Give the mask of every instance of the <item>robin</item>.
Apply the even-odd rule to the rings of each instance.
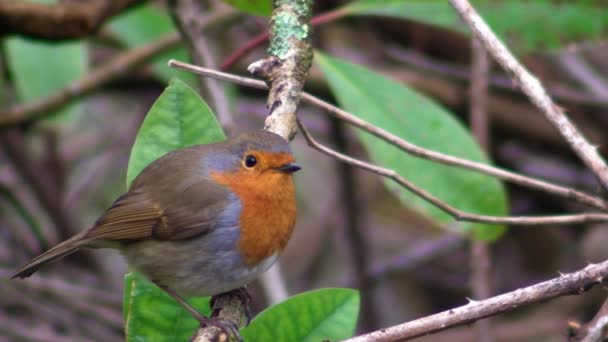
[[[118,198],[106,212],[92,226],[35,258],[18,270],[11,278],[27,278],[45,264],[55,261],[84,247],[118,249],[125,257],[129,265],[173,297],[203,324],[209,324],[209,319],[199,314],[183,300],[181,296],[210,296],[236,289],[251,281],[271,266],[285,247],[294,228],[296,215],[296,203],[292,173],[299,170],[287,141],[274,133],[259,131],[249,133],[218,143],[188,147],[168,153],[147,166],[136,178],[127,192]]]

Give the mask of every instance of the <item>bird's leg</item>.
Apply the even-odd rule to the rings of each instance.
[[[214,324],[211,319],[206,317],[201,314],[180,296],[176,293],[167,287],[159,284],[155,283],[157,286],[163,290],[173,298],[187,311],[202,325],[200,326],[206,326]]]

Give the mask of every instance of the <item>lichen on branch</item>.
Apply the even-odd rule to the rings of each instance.
[[[272,3],[274,8],[270,23],[270,44],[268,50],[268,57],[251,64],[248,69],[251,73],[264,79],[270,88],[267,103],[269,114],[266,120],[264,129],[280,135],[286,139],[291,140],[295,134],[297,128],[295,115],[300,99],[300,95],[312,63],[313,53],[311,45],[311,27],[310,22],[313,0],[276,0]]]

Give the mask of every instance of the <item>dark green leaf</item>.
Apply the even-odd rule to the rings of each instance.
[[[124,315],[126,341],[188,341],[198,326],[198,322],[186,311],[176,303],[174,299],[137,273],[125,274],[124,285],[123,317]],[[204,315],[210,315],[209,297],[191,299],[187,301]]]
[[[600,38],[606,33],[608,26],[608,12],[604,10],[604,6],[598,1],[581,1],[559,2],[548,0],[527,1],[521,0],[479,0],[471,2],[492,29],[512,46],[522,49],[557,48],[569,42]],[[416,1],[390,0],[360,0],[351,3],[344,7],[345,11],[353,15],[378,15],[395,17],[419,21],[465,32],[469,32],[453,8],[445,1],[434,0]]]
[[[225,2],[244,12],[262,16],[270,16],[272,12],[271,0],[222,0]]]
[[[482,152],[468,132],[446,109],[404,85],[359,66],[321,54],[316,54],[315,60],[323,71],[336,97],[343,108],[363,119],[419,146],[476,161],[487,162],[487,158]],[[502,184],[493,178],[414,157],[366,133],[358,131],[358,135],[375,163],[394,170],[410,181],[455,207],[465,211],[493,215],[505,215],[507,211],[506,195]],[[405,205],[437,220],[445,227],[454,220],[449,215],[406,190],[390,180],[385,180],[388,187],[396,192]],[[500,236],[505,228],[501,226],[492,226],[468,223],[461,223],[462,228],[467,230],[474,226],[476,237],[482,239],[494,239]]]
[[[180,80],[174,79],[152,106],[141,127],[134,143],[129,162],[127,173],[127,183],[129,184],[141,170],[151,162],[170,151],[180,148],[197,144],[209,143],[223,140],[225,136],[212,111],[207,105],[190,87]]]
[[[109,25],[111,31],[115,33],[129,48],[134,48],[141,45],[152,42],[175,30],[172,20],[165,10],[163,11],[151,5],[145,5],[134,8],[112,20]],[[174,59],[187,62],[189,59],[189,55],[183,46],[179,46],[171,50],[161,54],[152,59],[153,69],[156,75],[163,80],[167,81],[174,77],[178,76],[189,84],[193,84],[195,77],[190,73],[170,68],[166,65],[169,59]]]
[[[327,340],[338,341],[352,336],[356,325],[359,309],[359,295],[357,291],[348,289],[321,289],[300,294],[292,297],[283,302],[266,309],[255,318],[247,328],[240,330],[244,341],[251,342],[279,341],[284,342],[317,342]]]
[[[154,160],[172,150],[197,144],[216,142],[225,138],[224,134],[208,106],[194,91],[181,81],[174,79],[150,109],[137,135],[130,158],[127,174],[127,183],[130,184],[136,175],[146,166]],[[123,303],[126,328],[127,341],[186,341],[194,333],[197,323],[189,314],[162,290],[135,274],[125,276],[125,290]],[[208,297],[189,300],[197,310],[204,314],[208,314]]]

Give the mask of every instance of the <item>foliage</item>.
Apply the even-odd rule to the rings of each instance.
[[[148,43],[152,42],[169,33],[175,32],[176,28],[168,13],[152,5],[143,5],[130,10],[112,20],[109,25],[110,30],[129,48],[133,48]],[[164,53],[156,55],[152,61],[152,68],[156,76],[165,81],[169,81],[173,77],[178,76],[189,84],[193,84],[195,77],[190,73],[167,68],[166,63],[169,59],[175,59],[188,62],[190,60],[189,55],[182,45]]]
[[[445,153],[477,161],[488,161],[486,157],[465,128],[445,109],[426,97],[417,93],[404,85],[359,66],[318,53],[315,60],[323,71],[331,88],[341,105],[347,110],[365,120],[419,146]],[[393,169],[410,181],[446,202],[462,210],[486,214],[505,215],[507,206],[505,191],[501,184],[493,178],[468,171],[460,170],[416,157],[406,155],[403,151],[364,132],[358,132],[359,137],[376,163],[385,167]],[[398,185],[387,179],[384,183],[398,195],[404,204],[443,223],[441,227],[450,227],[444,223],[454,220],[449,215]],[[475,228],[475,237],[482,239],[497,239],[502,233],[505,227],[466,223],[461,225],[465,229]]]
[[[272,11],[271,0],[225,0],[223,1],[235,7],[244,12],[245,12],[257,15],[265,16],[269,16]]]
[[[558,48],[570,42],[598,38],[608,30],[608,14],[599,1],[583,1],[561,2],[550,0],[524,1],[520,0],[479,0],[472,2],[480,14],[492,29],[512,46],[525,50],[545,48]],[[444,0],[405,1],[401,0],[360,0],[350,3],[344,7],[345,11],[352,15],[378,15],[395,17],[427,23],[464,32],[469,32],[452,7]]]
[[[5,45],[8,67],[13,76],[13,82],[20,102],[28,102],[39,100],[56,92],[84,75],[87,70],[87,54],[84,42],[51,43],[32,40],[18,37],[6,39]],[[58,119],[68,117],[79,110],[78,106],[70,106],[57,112],[56,114],[63,113],[67,115],[58,115]],[[41,62],[40,56],[44,56],[44,63]]]
[[[248,342],[280,341],[285,342],[309,342],[330,340],[334,341],[351,337],[354,332],[357,320],[360,302],[358,292],[350,289],[327,288],[303,293],[292,297],[262,312],[251,322],[250,326],[242,330],[242,337]]]

